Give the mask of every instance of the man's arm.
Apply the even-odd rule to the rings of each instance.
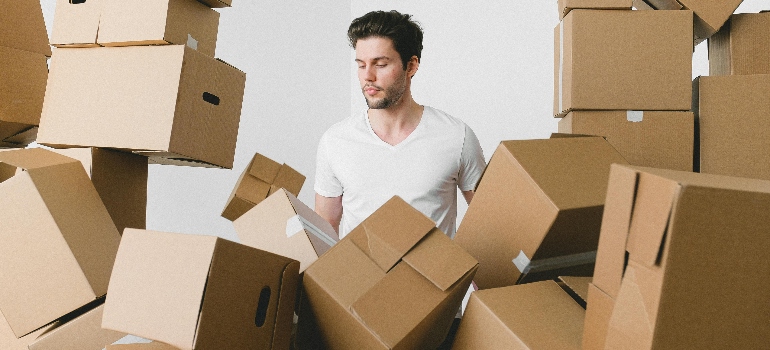
[[[319,214],[323,218],[328,221],[337,233],[339,233],[339,227],[342,215],[343,208],[342,207],[342,196],[334,197],[326,197],[316,193],[315,198],[315,212]]]
[[[470,204],[476,191],[472,190],[469,190],[467,191],[461,191],[465,199],[467,204]]]

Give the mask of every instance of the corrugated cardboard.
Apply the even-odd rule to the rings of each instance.
[[[300,261],[300,273],[335,244],[339,239],[338,235],[327,221],[321,217],[285,189],[280,189],[233,222],[234,227],[241,243],[253,247]]]
[[[288,349],[295,301],[299,280],[299,265],[297,261],[216,237],[125,229],[109,287],[109,296],[105,306],[102,327],[137,335],[145,338],[164,342],[181,349]]]
[[[632,0],[558,0],[559,14],[561,19],[573,9],[591,9],[614,10],[632,10]]]
[[[124,333],[102,329],[101,326],[104,303],[94,308],[71,319],[64,321],[58,321],[37,338],[33,343],[29,345],[29,350],[102,350],[105,346],[113,343],[127,335]]]
[[[433,222],[398,197],[393,197],[305,270],[303,281],[303,297],[299,312],[298,339],[300,349],[435,349],[446,336],[479,264],[435,226]]]
[[[0,285],[7,287],[0,288],[0,308],[17,337],[25,335],[71,312],[105,294],[120,238],[119,234],[93,185],[78,161],[46,150],[36,148],[0,152],[0,167],[15,167],[23,170],[0,184],[0,243]]]
[[[39,0],[28,0],[24,1],[12,0],[0,0],[0,6],[3,10],[0,13],[0,46],[10,48],[27,51],[50,57],[51,51],[41,5]]]
[[[692,13],[687,11],[631,11],[575,10],[569,13],[555,29],[554,114],[561,117],[571,110],[670,110],[687,111],[691,109],[691,92],[693,40],[692,35]]]
[[[146,157],[126,152],[96,148],[71,148],[67,149],[56,149],[52,151],[80,160],[84,167],[106,207],[118,230],[121,234],[126,227],[142,229],[146,228],[147,188],[148,170],[148,162]]]
[[[676,10],[680,9],[689,10],[694,13],[694,37],[696,44],[710,37],[719,30],[722,26],[735,11],[743,0],[644,0],[652,9],[665,10]]]
[[[766,117],[770,112],[770,75],[742,75],[736,76],[699,77],[694,84],[697,90],[698,105],[697,116],[699,126],[700,158],[700,172],[770,180],[770,164],[767,160],[770,155],[770,140],[766,132],[770,126],[770,120]]]
[[[571,349],[580,350],[585,311],[553,281],[544,281],[529,284],[475,291],[471,295],[452,348],[453,350],[472,349],[519,349],[526,350]]]
[[[638,180],[610,186],[607,196],[632,197],[632,202],[623,211],[630,212],[627,239],[628,262],[615,301],[605,345],[607,349],[755,349],[765,347],[770,336],[770,306],[765,302],[770,296],[770,281],[764,277],[770,274],[770,262],[764,257],[770,246],[770,239],[766,233],[770,220],[766,213],[770,208],[770,181],[616,165],[612,171],[635,172]],[[704,274],[720,277],[707,279]]]
[[[612,163],[628,164],[605,140],[599,137],[570,137],[541,140],[503,141],[493,155],[476,191],[474,198],[459,226],[455,241],[481,262],[474,282],[482,289],[506,286],[533,280],[555,278],[561,275],[590,275],[597,244],[610,167]]]
[[[590,283],[588,293],[587,306],[584,325],[584,331],[582,339],[582,350],[604,350],[607,333],[615,302],[614,299],[592,284]]]
[[[562,133],[570,133],[603,136],[630,164],[634,165],[686,171],[693,171],[693,154],[695,127],[693,112],[655,111],[572,111],[558,122],[558,131]]]
[[[220,61],[210,58],[184,46],[177,45],[151,46],[58,49],[51,59],[51,68],[37,142],[57,148],[68,147],[95,147],[131,150],[150,157],[151,163],[164,163],[168,161],[183,160],[189,165],[211,166],[232,168],[245,83],[244,73]]]
[[[86,0],[82,1],[56,0],[54,19],[50,42],[54,46],[61,47],[65,46],[74,47],[93,47],[98,46],[96,42],[101,15],[103,7],[107,0]]]
[[[19,138],[19,135],[32,129],[39,124],[48,75],[47,58],[42,54],[10,48],[0,46],[0,147],[15,147],[20,148],[25,146],[32,141],[25,137]]]
[[[756,14],[740,14],[732,15],[727,23],[714,35],[710,38],[708,46],[709,76],[729,75],[770,74],[770,11]]]
[[[229,220],[234,221],[269,196],[283,188],[295,196],[299,194],[306,177],[287,165],[282,165],[256,152],[236,183],[221,216]]]
[[[198,0],[202,3],[213,8],[215,8],[230,7],[232,4],[232,0]]]
[[[178,350],[178,348],[172,346],[161,342],[151,342],[149,343],[120,344],[111,345],[106,347],[106,350]]]

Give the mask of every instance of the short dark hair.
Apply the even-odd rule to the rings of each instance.
[[[423,32],[419,24],[411,19],[412,15],[403,14],[393,10],[388,12],[382,11],[373,11],[353,20],[348,29],[348,36],[350,44],[354,49],[358,40],[373,37],[382,37],[391,39],[395,49],[399,54],[405,71],[406,70],[408,61],[415,55],[420,60],[422,48]]]

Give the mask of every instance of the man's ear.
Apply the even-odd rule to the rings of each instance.
[[[413,77],[416,73],[419,67],[420,61],[419,63],[419,58],[416,56],[412,56],[407,64],[407,71],[409,78]]]

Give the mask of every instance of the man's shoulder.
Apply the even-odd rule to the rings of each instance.
[[[456,128],[464,130],[467,126],[461,119],[453,116],[439,109],[428,106],[424,106],[424,114],[429,116],[428,120],[435,126],[442,126],[452,128]]]
[[[324,137],[327,138],[332,137],[332,138],[345,136],[357,130],[362,129],[362,125],[364,123],[359,112],[350,116],[337,122],[328,128],[324,134]]]

